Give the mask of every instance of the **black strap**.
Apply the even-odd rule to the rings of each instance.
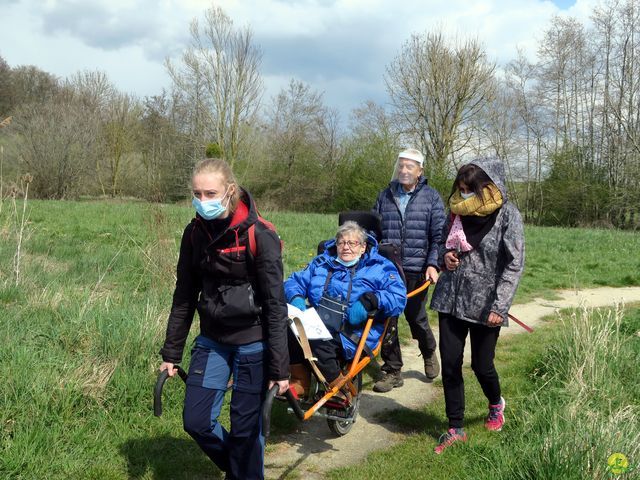
[[[379,366],[375,358],[375,356],[373,352],[369,346],[367,345],[366,340],[364,343],[363,350],[367,355],[370,359],[372,364]],[[348,337],[356,346],[357,347],[358,346],[361,339],[361,337],[359,337],[354,333],[352,333],[348,335]],[[343,334],[345,334],[344,331]]]
[[[346,301],[348,306],[352,288],[352,283],[353,277],[355,273],[355,267],[353,267],[348,270],[350,271],[349,284]],[[369,357],[372,363],[378,366],[378,365],[372,350],[366,343],[366,340],[364,343],[363,350]],[[351,333],[347,335],[343,328],[340,333],[348,337],[357,347],[361,339],[355,333]],[[333,274],[333,270],[328,270],[328,272],[323,289],[323,297],[326,292],[332,276]]]
[[[327,288],[330,282],[333,272],[332,270],[328,270],[328,271],[324,286],[323,285],[323,289],[322,296],[327,290]]]
[[[355,274],[355,266],[348,269],[350,274],[349,278],[349,282],[346,299],[346,305],[349,305],[349,302],[352,289],[352,281]],[[328,272],[323,289],[322,297],[326,293],[331,279],[333,275],[333,270],[329,269],[328,268]]]

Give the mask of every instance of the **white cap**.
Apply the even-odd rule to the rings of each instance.
[[[422,153],[416,149],[410,148],[402,151],[398,154],[398,160],[403,159],[407,159],[415,161],[419,164],[422,169],[424,162],[424,157]]]

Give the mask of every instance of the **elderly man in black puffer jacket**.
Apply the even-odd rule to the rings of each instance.
[[[424,157],[420,151],[413,149],[406,149],[398,155],[393,178],[388,187],[379,194],[373,211],[382,216],[382,242],[389,242],[400,246],[402,258],[402,265],[407,281],[407,291],[411,291],[422,284],[428,277],[434,284],[438,278],[438,247],[445,219],[445,213],[442,199],[436,190],[429,186],[423,175]],[[408,300],[404,313],[411,330],[413,338],[417,340],[424,362],[426,381],[431,382],[439,375],[439,366],[436,354],[436,341],[429,325],[425,309],[428,290],[424,291]],[[403,385],[401,370],[403,364],[397,330],[397,321],[389,326],[382,348],[381,355],[384,362],[382,367],[383,377],[375,383],[373,390],[377,392],[386,392]]]

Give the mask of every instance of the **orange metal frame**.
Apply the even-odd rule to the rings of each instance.
[[[305,412],[303,420],[307,420],[341,389],[346,385],[353,392],[355,389],[352,382],[356,375],[362,371],[371,361],[370,355],[365,355],[361,358],[365,343],[369,332],[373,323],[373,318],[369,317],[366,322],[360,341],[358,344],[354,358],[349,368],[347,375],[336,385],[332,388],[326,391],[324,395],[313,405]],[[372,351],[374,357],[379,354],[384,337],[385,337],[389,322],[387,318],[385,324],[385,328],[376,346]],[[432,283],[428,280],[422,285],[406,295],[409,298],[423,291]]]

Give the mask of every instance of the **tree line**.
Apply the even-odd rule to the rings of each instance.
[[[477,155],[499,156],[506,164],[511,195],[529,223],[566,226],[591,225],[635,229],[640,225],[640,12],[634,0],[608,0],[594,9],[587,24],[570,17],[554,17],[539,39],[535,61],[521,53],[505,65],[495,65],[476,38],[452,38],[437,30],[410,35],[388,66],[384,77],[389,101],[384,105],[369,101],[354,109],[346,120],[326,104],[322,93],[295,78],[273,98],[265,98],[261,72],[262,52],[249,27],[238,28],[224,11],[214,6],[190,24],[190,43],[179,58],[165,63],[173,84],[157,95],[140,98],[118,91],[104,73],[84,71],[62,80],[34,66],[10,66],[0,56],[0,121],[12,117],[0,132],[0,173],[5,186],[28,172],[33,178],[30,192],[41,198],[74,198],[84,196],[130,196],[156,201],[173,201],[188,196],[188,178],[194,162],[208,155],[229,160],[241,181],[268,208],[326,212],[371,208],[378,191],[388,183],[397,151],[406,146],[418,146],[426,154],[426,177],[447,198],[455,168]]]

